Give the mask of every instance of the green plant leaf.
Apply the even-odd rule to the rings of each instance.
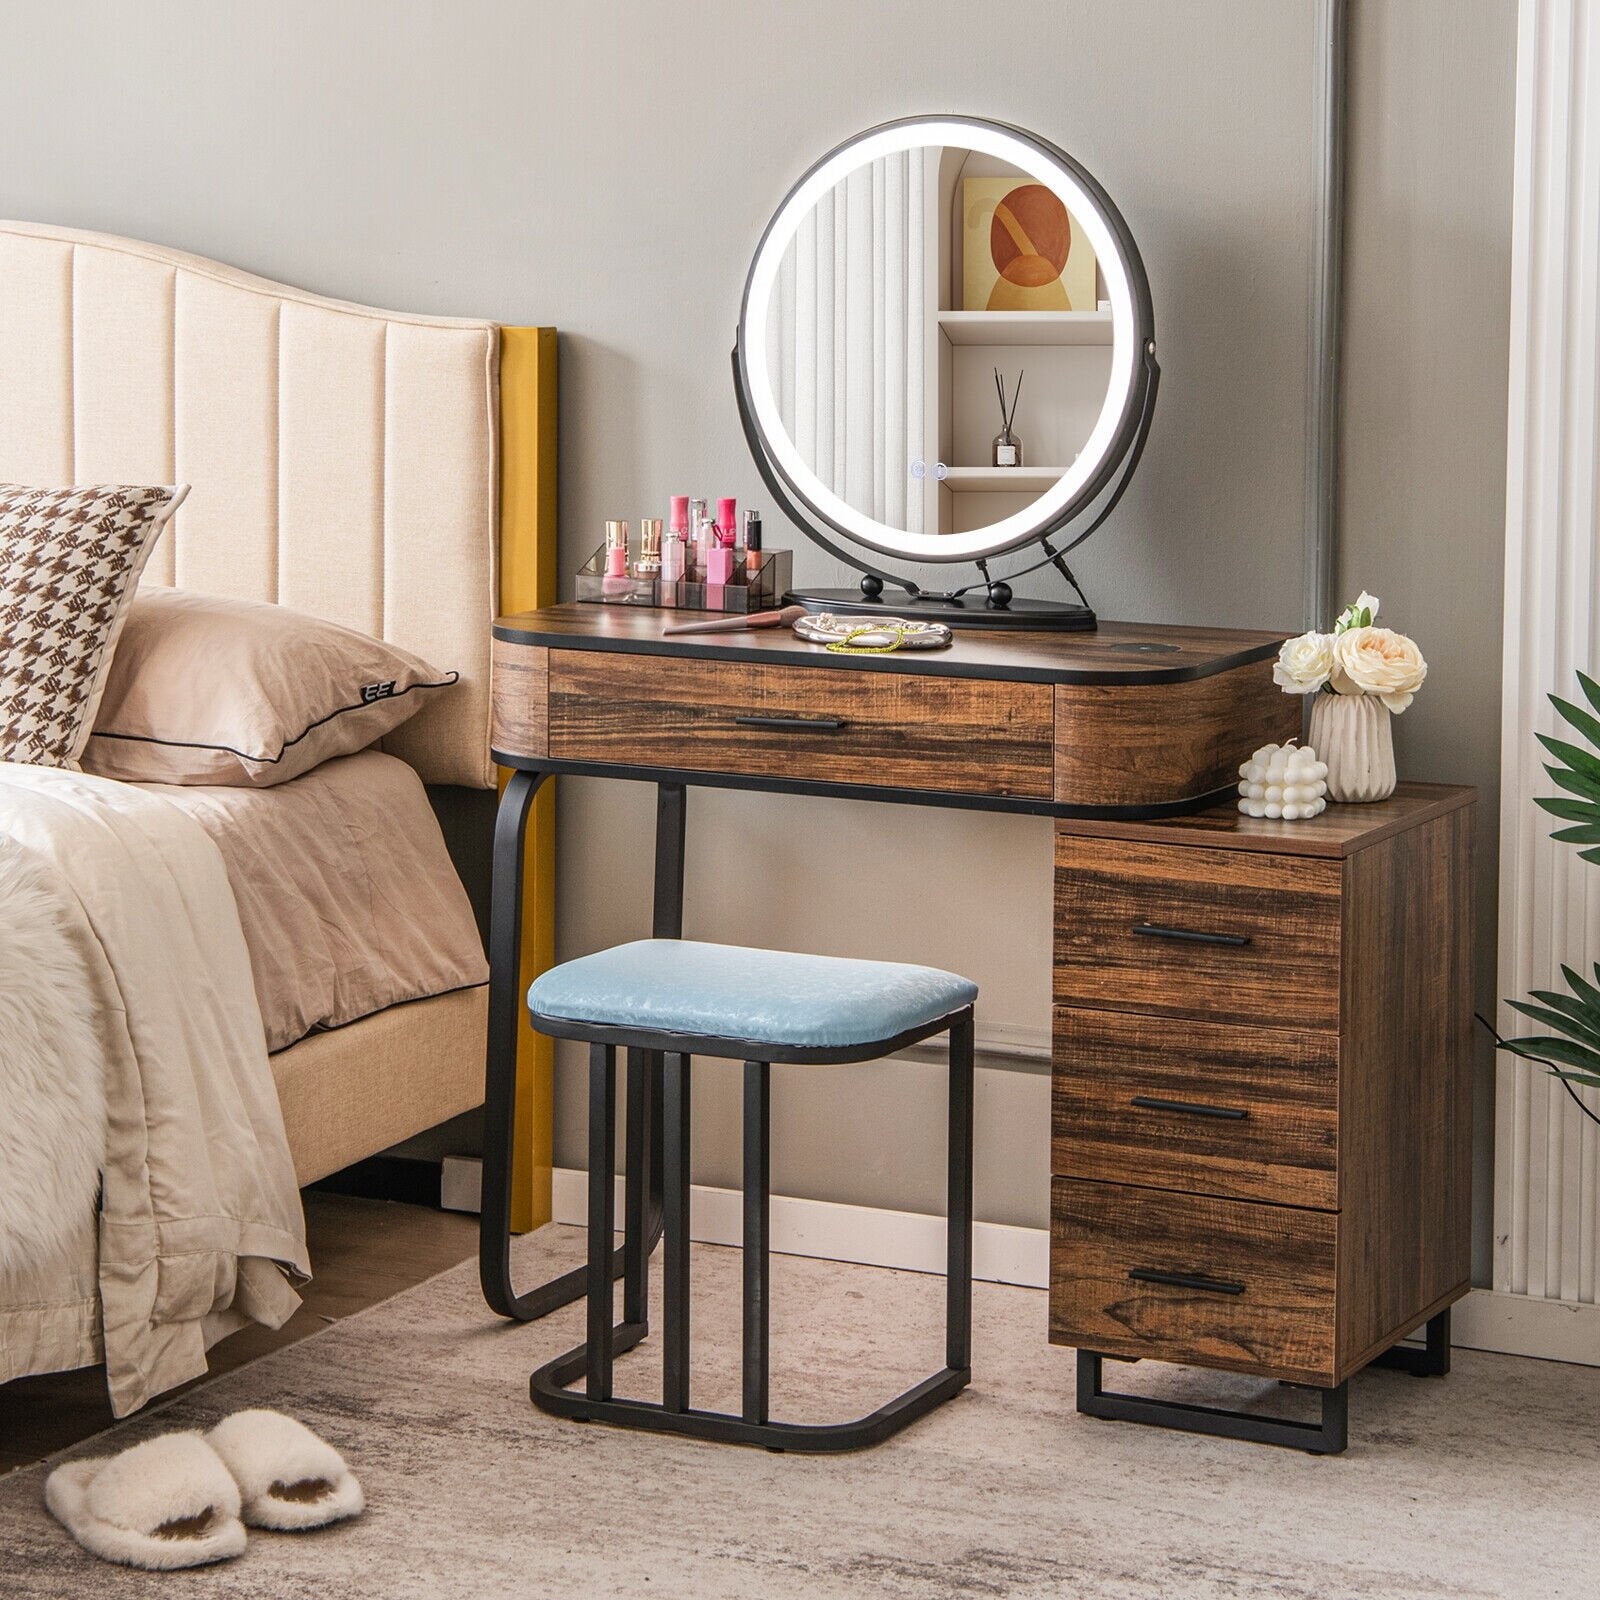
[[[1551,834],[1551,838],[1557,842],[1581,844],[1600,844],[1600,825],[1590,824],[1558,830]]]
[[[1600,989],[1586,981],[1576,970],[1565,964],[1561,964],[1560,970],[1565,981],[1579,1001],[1596,1013],[1600,1015]],[[1600,981],[1600,961],[1595,966],[1595,977]]]
[[[1529,1036],[1506,1041],[1500,1047],[1518,1056],[1573,1068],[1588,1072],[1600,1071],[1600,1052],[1562,1038],[1547,1036]]]
[[[1552,1067],[1550,1070],[1552,1075],[1560,1079],[1582,1085],[1594,1087],[1600,1087],[1600,1075],[1574,1071],[1564,1070]]]
[[[1553,694],[1549,696],[1551,703],[1562,717],[1585,737],[1591,745],[1600,747],[1600,720],[1570,702]]]
[[[1579,852],[1580,859],[1595,864],[1600,864],[1600,847],[1590,848]]]
[[[1535,797],[1535,804],[1555,816],[1565,819],[1581,821],[1595,818],[1600,811],[1594,803],[1588,801],[1568,799],[1557,797]]]
[[[1590,704],[1596,711],[1600,711],[1600,683],[1579,669],[1576,675],[1586,697]]]
[[[1570,743],[1539,733],[1536,738],[1547,750],[1568,767],[1591,777],[1600,777],[1600,758]]]
[[[1565,1010],[1515,1001],[1508,1001],[1511,1008],[1534,1021],[1596,1048],[1600,1050],[1600,1018],[1589,1019],[1575,1018]],[[1540,999],[1548,998],[1541,994]],[[1574,1004],[1567,1000],[1566,1005]]]
[[[1600,802],[1600,780],[1572,771],[1568,768],[1551,765],[1546,765],[1545,770],[1547,774],[1556,784],[1572,793]]]

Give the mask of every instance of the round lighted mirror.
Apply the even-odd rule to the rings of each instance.
[[[900,120],[863,133],[836,148],[800,179],[767,225],[747,276],[735,355],[736,384],[748,435],[767,480],[815,537],[858,566],[868,565],[837,547],[839,538],[876,555],[925,562],[974,561],[1008,552],[1083,520],[1133,458],[1148,424],[1155,379],[1153,316],[1144,268],[1126,224],[1100,185],[1073,158],[1033,135],[994,122],[949,116]]]

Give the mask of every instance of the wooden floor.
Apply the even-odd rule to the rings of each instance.
[[[477,1247],[477,1217],[429,1208],[308,1191],[304,1198],[310,1254],[315,1277],[302,1291],[302,1308],[278,1331],[249,1327],[219,1342],[210,1353],[210,1374],[171,1394],[176,1395],[390,1297],[474,1255]],[[0,1386],[0,1474],[31,1463],[92,1436],[114,1423],[100,1368],[31,1377]]]

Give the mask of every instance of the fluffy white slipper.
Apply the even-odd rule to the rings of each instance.
[[[260,1409],[239,1412],[223,1420],[206,1436],[237,1482],[244,1521],[254,1527],[287,1531],[317,1528],[361,1513],[365,1505],[362,1488],[337,1451],[301,1422],[281,1413]]]
[[[240,1494],[232,1474],[201,1435],[192,1432],[164,1435],[135,1446],[114,1457],[73,1461],[54,1470],[45,1482],[47,1508],[85,1549],[109,1562],[158,1570],[193,1567],[236,1557],[246,1549],[246,1530],[240,1519]]]

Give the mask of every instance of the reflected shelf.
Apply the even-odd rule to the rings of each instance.
[[[1066,471],[1066,467],[1029,467],[953,466],[947,468],[943,486],[951,491],[961,493],[979,492],[1042,493],[1053,487]]]
[[[1030,312],[967,310],[938,312],[939,327],[952,345],[1109,345],[1113,344],[1112,315],[1109,309],[1092,311]]]

